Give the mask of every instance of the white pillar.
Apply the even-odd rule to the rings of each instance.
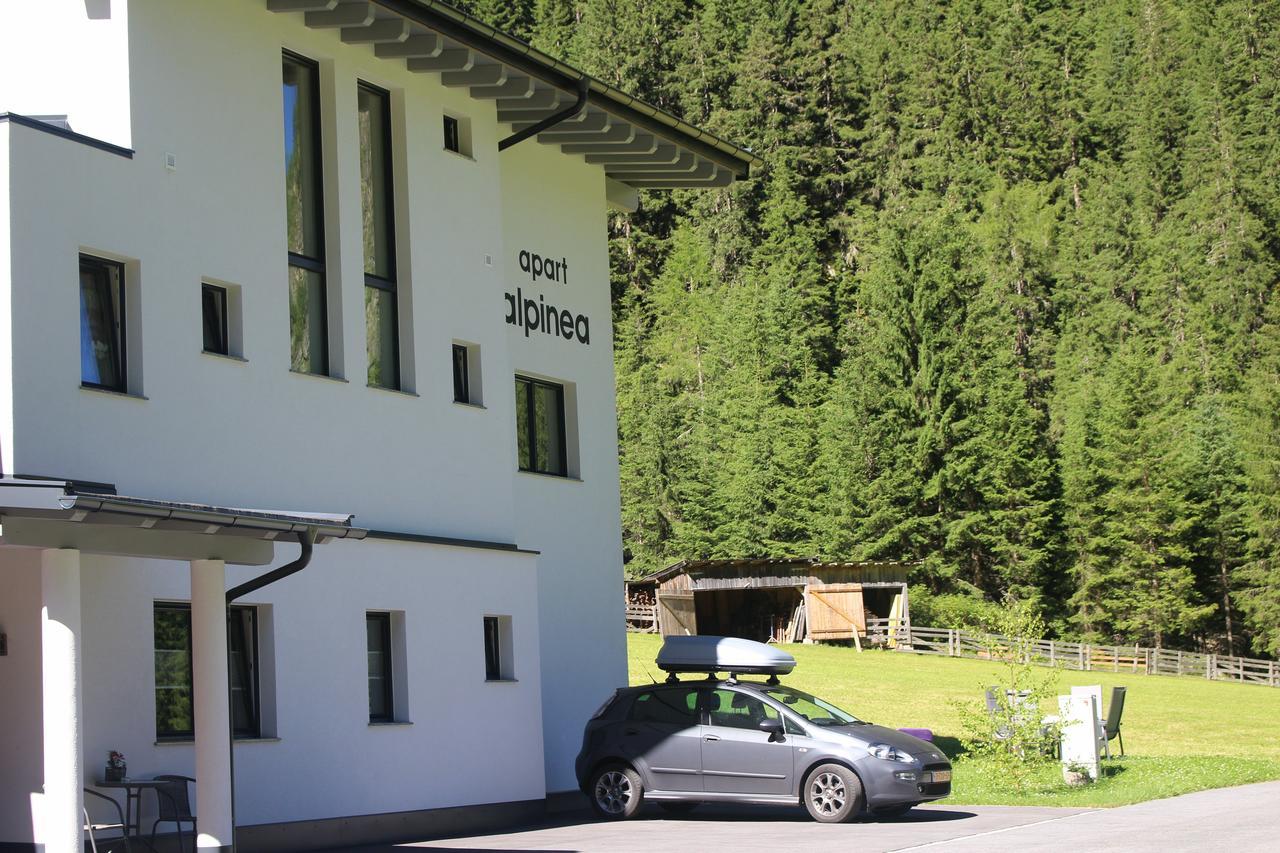
[[[37,840],[48,853],[80,853],[83,848],[83,743],[80,665],[81,619],[80,584],[80,551],[72,549],[49,549],[41,552],[42,589],[42,657],[44,792]]]
[[[197,848],[204,850],[231,850],[233,841],[232,788],[230,748],[227,633],[224,562],[219,560],[196,560],[191,562],[191,614],[194,728],[196,779]]]

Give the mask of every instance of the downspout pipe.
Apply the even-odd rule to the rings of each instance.
[[[310,528],[297,534],[300,551],[299,556],[291,562],[228,590],[225,595],[228,607],[237,599],[305,569],[310,562],[312,557],[316,532],[314,528]],[[235,818],[235,780],[234,755],[235,737],[234,712],[232,708],[228,716],[230,732],[229,743],[229,757],[231,788],[231,826],[232,836],[231,851],[236,849],[235,837],[237,830]],[[231,668],[228,667],[228,702],[230,706],[233,685]]]
[[[235,600],[293,574],[305,569],[311,560],[316,533],[312,527],[297,534],[300,550],[299,557],[291,562],[226,591],[226,602],[229,606]]]
[[[501,140],[498,145],[498,151],[503,151],[554,126],[574,117],[584,109],[587,103],[589,90],[589,78],[584,77],[579,80],[577,86],[577,98],[572,105],[545,118],[525,129],[509,136]]]

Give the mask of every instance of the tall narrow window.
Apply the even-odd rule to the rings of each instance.
[[[393,720],[393,697],[391,635],[391,617],[389,613],[366,613],[369,716],[370,722],[388,722]]]
[[[80,255],[80,322],[82,385],[122,392],[126,391],[124,319],[125,315],[124,269],[121,264],[85,255]]]
[[[486,681],[498,681],[504,678],[501,649],[502,643],[500,617],[484,616],[484,625]]]
[[[318,68],[314,63],[286,52],[283,58],[283,110],[289,278],[290,364],[293,370],[324,375],[329,372],[328,341],[319,109]]]
[[[454,401],[461,403],[471,403],[468,361],[468,349],[465,345],[453,344],[452,348],[453,358],[453,373]]]
[[[564,388],[559,385],[517,376],[515,380],[518,465],[520,470],[563,476],[567,475],[564,410]]]
[[[202,283],[203,348],[205,352],[223,355],[229,354],[228,330],[228,300],[227,289],[219,286]]]
[[[364,254],[366,333],[369,385],[386,388],[399,388],[396,278],[391,150],[390,100],[387,92],[362,83],[358,87],[358,114]]]

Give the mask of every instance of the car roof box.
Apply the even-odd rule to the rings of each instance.
[[[786,675],[794,669],[796,662],[791,654],[763,643],[732,637],[704,636],[671,636],[666,638],[656,658],[657,667],[671,674],[687,672]]]

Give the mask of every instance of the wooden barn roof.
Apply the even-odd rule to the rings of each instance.
[[[882,560],[878,561],[831,561],[816,557],[765,558],[699,559],[682,561],[636,580],[640,582],[661,582],[679,574],[693,572],[714,572],[718,570],[747,570],[783,567],[802,567],[811,571],[835,569],[910,566],[918,565],[917,561]]]

